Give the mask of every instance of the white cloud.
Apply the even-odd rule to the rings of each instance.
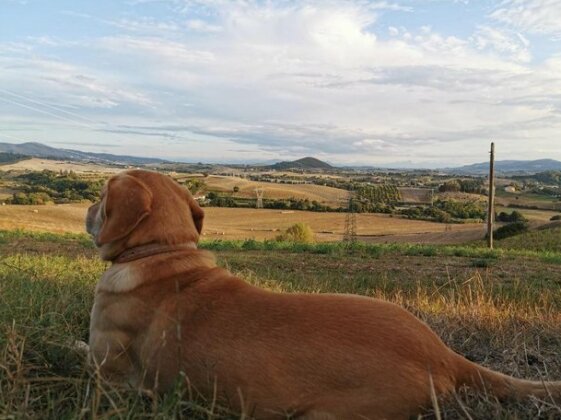
[[[494,50],[500,54],[504,54],[516,61],[527,62],[531,62],[530,42],[521,34],[510,31],[498,29],[486,26],[481,26],[472,37],[473,41],[478,49],[483,50]]]
[[[348,160],[365,163],[410,160],[471,160],[485,155],[489,138],[509,147],[502,148],[505,154],[528,156],[528,141],[537,149],[546,150],[556,140],[561,124],[561,60],[553,57],[538,64],[531,61],[532,46],[518,30],[481,26],[469,37],[445,35],[429,24],[418,30],[382,24],[383,10],[400,10],[397,4],[386,2],[340,1],[314,2],[233,2],[216,0],[201,2],[174,2],[176,17],[115,19],[113,27],[121,32],[89,40],[86,49],[96,60],[80,65],[37,56],[34,50],[18,55],[11,50],[4,53],[0,44],[0,78],[15,86],[25,86],[25,91],[73,107],[94,108],[100,117],[111,123],[96,134],[136,136],[145,145],[163,142],[198,144],[197,156],[215,156],[217,143],[230,150],[246,150],[295,157],[300,153],[321,154],[334,162]],[[452,150],[467,150],[454,158]],[[374,31],[389,31],[390,38]]]
[[[388,28],[388,32],[391,36],[395,36],[399,35],[399,29],[393,26],[389,26]]]
[[[186,27],[191,30],[195,31],[204,32],[219,32],[223,29],[220,26],[211,24],[200,19],[190,19],[186,21]]]
[[[101,21],[108,24],[128,31],[146,34],[152,34],[165,33],[171,31],[179,31],[180,27],[177,23],[170,21],[159,21],[153,18],[147,17],[143,17],[137,19],[123,18],[115,20],[110,20],[102,19]]]
[[[490,17],[495,20],[509,25],[520,30],[531,33],[539,33],[557,36],[561,36],[561,3],[557,0],[504,0],[498,8],[491,13]]]

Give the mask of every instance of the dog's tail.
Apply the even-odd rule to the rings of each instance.
[[[519,399],[526,398],[530,396],[534,396],[543,399],[550,399],[561,400],[561,381],[536,381],[519,379],[489,369],[472,362],[459,355],[459,368],[457,378],[457,388],[466,385],[482,392],[488,392],[500,399],[514,398]]]

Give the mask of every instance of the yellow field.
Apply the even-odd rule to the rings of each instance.
[[[124,170],[120,168],[84,163],[67,161],[51,160],[35,158],[25,160],[7,165],[0,165],[0,171],[8,171],[12,170],[23,171],[36,171],[49,170],[59,172],[57,171],[64,170],[73,171],[77,173],[115,173]]]
[[[346,207],[346,202],[349,196],[349,192],[341,189],[324,186],[308,184],[282,184],[250,181],[242,178],[225,176],[208,176],[204,181],[208,190],[233,193],[233,188],[237,186],[240,190],[233,196],[245,198],[255,198],[255,188],[260,187],[264,188],[264,199],[288,199],[290,198],[315,200],[322,204],[334,207]]]
[[[35,230],[55,232],[66,232],[81,233],[86,231],[84,226],[86,210],[89,204],[65,204],[63,205],[4,205],[0,206],[0,229],[12,229],[17,228],[31,230]]]
[[[213,208],[205,208],[204,239],[273,239],[282,231],[296,222],[307,222],[314,231],[318,241],[340,241],[344,231],[345,213],[323,213],[299,211],[285,211],[265,209]],[[410,220],[376,214],[357,214],[357,232],[360,240],[375,242],[447,243],[459,243],[483,238],[484,226],[480,224],[448,225],[448,232],[445,225],[433,222]],[[84,220],[88,204],[65,204],[45,206],[20,206],[10,205],[0,206],[0,229],[12,229],[17,228],[57,232],[84,232]]]

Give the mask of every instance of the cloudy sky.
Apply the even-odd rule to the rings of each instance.
[[[36,141],[57,147],[193,161],[217,162],[264,161],[314,156],[336,164],[446,166],[486,160],[490,140],[497,142],[497,159],[561,158],[561,0],[387,0],[256,1],[194,0],[0,0],[0,142]]]

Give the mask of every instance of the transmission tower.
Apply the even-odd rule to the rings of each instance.
[[[257,196],[256,204],[256,208],[263,208],[263,200],[264,188],[260,187],[256,187],[258,188],[255,188],[256,198]]]
[[[347,243],[355,243],[357,239],[356,228],[356,215],[354,201],[353,193],[351,192],[349,197],[347,210],[345,218],[345,223],[344,236],[343,240]]]

